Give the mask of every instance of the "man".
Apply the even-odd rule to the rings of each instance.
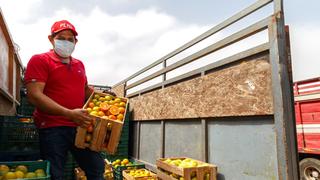
[[[98,180],[103,179],[104,167],[104,160],[98,152],[94,152],[87,149],[79,149],[74,146],[76,131],[77,126],[87,127],[91,122],[86,110],[81,109],[85,102],[92,92],[88,85],[84,66],[80,60],[76,59],[71,56],[77,42],[77,32],[74,26],[66,20],[54,22],[51,28],[51,33],[48,38],[54,48],[46,53],[34,55],[28,63],[25,75],[25,82],[27,90],[27,94],[30,102],[35,105],[36,109],[33,115],[36,125],[39,129],[40,148],[41,156],[44,160],[49,160],[51,165],[51,173],[52,179],[57,180],[63,179],[64,167],[68,151],[71,152],[81,168],[85,171],[86,175],[89,180]]]

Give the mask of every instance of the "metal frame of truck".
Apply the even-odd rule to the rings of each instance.
[[[236,62],[241,59],[259,53],[268,51],[270,60],[272,85],[273,103],[274,112],[272,116],[267,116],[267,118],[272,118],[273,129],[275,133],[276,163],[276,171],[270,170],[273,174],[273,179],[280,179],[295,180],[299,179],[298,172],[296,137],[293,104],[293,96],[288,69],[288,59],[284,21],[283,4],[283,0],[260,0],[204,33],[172,52],[139,71],[123,81],[113,86],[113,89],[130,98],[141,96],[145,93],[166,87],[197,75],[205,75],[208,70],[215,69]],[[251,36],[266,29],[270,40],[268,42],[206,66],[170,79],[166,78],[167,73],[184,65],[192,62],[200,58]],[[167,66],[167,60],[176,55],[193,46],[212,35],[217,33],[271,3],[273,3],[273,9],[274,13],[270,16],[239,31],[173,64]],[[208,161],[208,140],[208,123],[206,119],[200,120],[203,140],[201,144],[203,151],[202,159]],[[162,82],[145,88],[132,93],[128,93],[129,90],[148,81],[161,76],[163,77]],[[140,138],[143,122],[137,121],[135,125],[137,136],[136,140],[138,144],[137,149],[138,153],[135,157],[139,159],[141,149]],[[161,119],[160,130],[160,139],[162,142],[160,149],[160,157],[164,156],[164,146],[165,130],[167,123]],[[132,83],[131,81],[140,75],[162,63],[163,68],[151,74]],[[243,173],[249,176],[248,171]]]

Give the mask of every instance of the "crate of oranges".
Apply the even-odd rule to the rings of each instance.
[[[116,151],[119,142],[124,121],[128,105],[128,99],[126,98],[115,97],[111,95],[104,93],[97,92],[93,92],[83,108],[87,110],[92,119],[91,126],[90,124],[87,128],[79,127],[78,126],[75,144],[78,148],[88,148],[94,151],[103,151],[113,155]]]

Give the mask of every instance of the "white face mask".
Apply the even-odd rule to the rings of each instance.
[[[75,48],[75,43],[73,43],[69,41],[65,40],[61,40],[55,39],[54,42],[54,50],[60,57],[67,58],[71,55]]]

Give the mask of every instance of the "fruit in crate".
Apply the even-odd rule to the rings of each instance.
[[[126,104],[127,103],[126,99],[123,99],[109,95],[103,95],[95,93],[90,101],[85,108],[88,112],[91,115],[96,116],[107,119],[123,121],[124,117],[125,110]]]
[[[42,169],[38,169],[34,172],[28,172],[28,170],[27,166],[23,165],[13,166],[15,167],[10,167],[4,164],[3,164],[1,165],[0,166],[0,178],[1,180],[14,179],[34,178],[37,178],[46,177],[46,174],[44,170]]]
[[[128,166],[132,165],[132,161],[131,163],[127,158],[123,158],[125,159],[120,160],[122,159],[118,159],[112,162],[112,166],[116,168],[119,166]]]
[[[8,172],[9,172],[10,169],[9,168],[7,165],[0,165],[0,176],[2,176],[6,174]]]
[[[150,171],[143,169],[137,169],[135,170],[131,170],[129,171],[129,175],[133,176],[134,177],[147,177],[151,176],[151,175]]]
[[[183,159],[171,159],[169,158],[163,161],[171,165],[177,166],[183,168],[198,167],[202,165],[200,164],[196,161],[192,159],[187,158]]]

